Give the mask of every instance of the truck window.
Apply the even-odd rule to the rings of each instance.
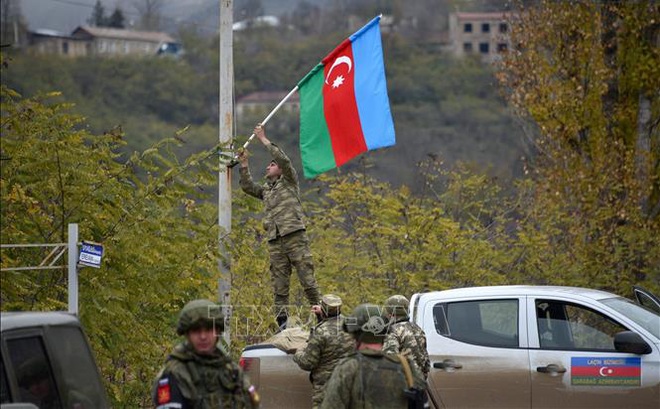
[[[103,408],[108,406],[104,398],[105,395],[93,357],[82,331],[76,327],[52,327],[48,338],[57,361],[66,363],[61,369],[63,378],[61,382],[64,386],[63,391],[66,408]]]
[[[7,375],[4,364],[4,360],[0,359],[0,403],[7,403],[11,402],[10,397],[8,381]]]
[[[29,337],[11,339],[6,341],[7,350],[11,359],[11,365],[17,380],[20,395],[16,397],[16,401],[32,403],[41,408],[45,408],[54,409],[61,408],[61,404],[55,384],[52,369],[47,357],[42,338],[38,336],[33,336]]]
[[[547,349],[563,349],[615,351],[614,340],[616,333],[627,330],[626,328],[609,318],[597,312],[585,307],[570,303],[552,300],[536,300],[537,322],[540,347]]]
[[[482,300],[465,302],[445,303],[436,304],[433,309],[436,329],[440,334],[456,340],[478,345],[497,347],[518,347],[518,299],[510,300]]]

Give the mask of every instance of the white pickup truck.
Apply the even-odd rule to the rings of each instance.
[[[424,328],[432,367],[428,379],[431,404],[437,408],[533,408],[659,408],[660,404],[660,300],[638,288],[634,290],[638,303],[607,292],[581,288],[545,286],[496,286],[466,288],[416,294],[410,300],[410,320]],[[253,345],[245,348],[240,361],[262,395],[262,408],[309,408],[311,400],[311,387],[306,373],[298,369],[291,356],[270,345]]]

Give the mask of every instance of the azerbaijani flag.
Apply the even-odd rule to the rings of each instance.
[[[641,386],[641,359],[638,357],[571,357],[571,384],[576,385],[599,386]]]
[[[329,54],[298,83],[300,99],[300,147],[304,174],[306,178],[312,178],[323,172],[340,166],[363,152],[395,144],[395,132],[388,99],[378,16],[343,42]]]

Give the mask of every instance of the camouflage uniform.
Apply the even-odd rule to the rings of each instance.
[[[250,393],[250,385],[240,368],[221,350],[217,349],[215,354],[209,356],[197,355],[189,344],[185,342],[176,346],[158,377],[153,390],[153,401],[158,409],[172,408],[191,409],[207,409],[252,408]]]
[[[240,167],[240,185],[244,192],[250,195],[263,200],[265,207],[265,213],[263,224],[267,232],[270,254],[270,265],[271,276],[274,292],[276,314],[281,317],[289,301],[289,286],[292,267],[296,269],[300,282],[311,305],[319,304],[320,295],[314,274],[314,268],[308,239],[305,230],[297,172],[293,167],[290,160],[280,148],[272,144],[266,146],[275,161],[282,171],[282,175],[277,179],[260,185],[254,182],[248,168]]]
[[[186,336],[187,340],[177,345],[157,377],[153,387],[152,397],[157,409],[207,409],[252,408],[258,407],[259,398],[258,394],[240,368],[225,352],[212,344],[212,350],[199,354],[191,343],[190,332],[203,328],[207,331],[213,330],[214,337],[217,337],[215,330],[224,331],[224,319],[219,306],[208,300],[195,300],[186,304],[179,315],[177,326],[177,334]]]
[[[337,409],[342,408],[369,409],[408,408],[408,400],[403,391],[408,387],[399,357],[395,355],[385,355],[380,351],[365,349],[359,351],[353,356],[340,361],[327,384],[325,397],[320,409]],[[415,385],[418,389],[426,390],[426,382],[416,366],[409,363],[412,372]]]
[[[384,342],[383,351],[390,354],[403,354],[411,359],[426,378],[430,370],[430,361],[428,353],[426,337],[424,331],[417,325],[409,321],[408,312],[408,307],[409,303],[407,298],[401,295],[395,295],[386,300],[385,311],[391,321],[388,332]]]
[[[325,385],[337,364],[341,359],[355,353],[355,342],[352,336],[343,330],[343,317],[336,315],[325,319],[315,327],[305,349],[297,352],[292,359],[302,369],[310,372],[310,379],[313,385],[312,408],[317,409],[323,400]],[[329,306],[339,309],[342,300],[337,296],[324,295],[321,301],[322,308],[327,305],[327,299],[333,300],[335,303]]]
[[[417,325],[404,319],[393,324],[391,324],[383,346],[383,352],[390,354],[396,354],[400,353],[410,358],[417,367],[426,379],[430,370],[430,361],[427,349],[426,337],[424,331]]]
[[[341,408],[370,409],[408,408],[409,401],[404,392],[409,387],[399,356],[395,355],[386,355],[382,351],[360,347],[355,354],[339,362],[326,385],[325,396],[320,409],[337,409]],[[382,343],[382,334],[387,328],[380,316],[378,305],[364,304],[357,307],[354,311],[355,317],[347,317],[344,325],[347,330],[354,335],[358,343]],[[426,391],[426,382],[417,367],[408,361],[413,377],[413,387],[420,391]]]

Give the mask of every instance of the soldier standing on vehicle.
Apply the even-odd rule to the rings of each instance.
[[[313,386],[312,408],[317,409],[323,400],[325,386],[335,367],[341,359],[354,353],[355,347],[353,337],[343,330],[343,318],[340,314],[342,302],[341,298],[332,294],[326,294],[321,299],[320,305],[313,309],[321,321],[313,330],[305,349],[296,352],[293,359],[302,370],[310,371],[310,380]]]
[[[409,301],[404,295],[395,295],[386,299],[385,308],[385,316],[390,322],[389,329],[383,345],[383,352],[390,354],[402,354],[410,358],[416,365],[426,379],[430,370],[430,361],[427,348],[427,341],[424,331],[417,324],[410,322],[408,312]]]
[[[274,304],[277,323],[281,330],[286,327],[290,279],[292,267],[296,269],[301,285],[311,306],[319,304],[320,294],[314,273],[314,267],[308,239],[305,228],[297,173],[288,157],[279,147],[268,140],[262,125],[258,124],[254,129],[254,133],[270,153],[272,158],[266,169],[266,183],[261,185],[254,182],[249,171],[248,154],[245,150],[239,153],[240,169],[240,185],[245,193],[263,200],[265,208],[264,225],[267,233],[270,257],[270,270],[274,293]]]
[[[222,350],[217,345],[220,332],[224,330],[224,319],[219,306],[208,300],[194,300],[185,305],[180,313],[177,325],[177,334],[185,336],[185,341],[177,345],[169,356],[165,365],[158,375],[153,388],[153,401],[157,409],[173,408],[194,409],[258,408],[259,399],[257,392],[244,375],[240,367]]]
[[[373,304],[361,304],[354,309],[353,315],[345,318],[344,327],[355,338],[357,353],[339,362],[326,386],[324,399],[320,409],[337,409],[341,408],[358,409],[372,409],[407,408],[412,407],[421,408],[427,405],[426,382],[417,367],[402,355],[385,355],[382,351],[382,345],[388,325],[380,314],[380,308]]]

